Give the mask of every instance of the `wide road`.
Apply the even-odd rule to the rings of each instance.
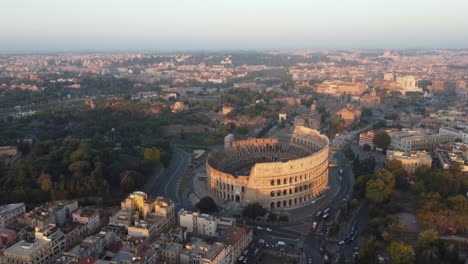
[[[182,203],[182,201],[179,196],[178,193],[179,184],[182,177],[187,171],[188,168],[191,161],[191,157],[190,154],[181,149],[176,147],[172,147],[172,158],[168,167],[160,177],[157,185],[149,194],[154,197],[165,197],[171,199],[175,204],[175,208],[176,212],[187,205]]]

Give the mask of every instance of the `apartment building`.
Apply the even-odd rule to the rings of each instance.
[[[100,219],[99,210],[95,209],[79,209],[72,213],[72,216],[73,222],[84,224],[85,224],[88,230],[89,235],[95,232],[100,226]]]
[[[64,235],[56,225],[49,225],[37,230],[35,234],[35,239],[27,241],[22,240],[7,248],[0,257],[0,263],[9,264],[7,263],[22,264],[46,264],[53,263],[54,258],[64,250],[65,244]]]
[[[153,238],[162,233],[170,229],[175,223],[174,203],[168,199],[160,197],[156,198],[149,198],[146,193],[137,191],[129,195],[125,200],[121,202],[121,209],[115,215],[110,218],[109,222],[112,223],[125,226],[130,236]]]
[[[0,228],[7,228],[9,227],[17,221],[17,218],[24,216],[25,212],[25,207],[24,203],[17,203],[13,204],[8,204],[0,206]]]
[[[187,228],[187,232],[193,234],[202,236],[213,237],[218,237],[218,228],[225,226],[235,226],[235,220],[231,218],[221,218],[206,214],[200,214],[195,212],[187,211],[182,209],[178,212],[179,220],[179,225]]]
[[[359,146],[362,147],[365,145],[367,145],[373,148],[374,146],[373,140],[375,135],[374,131],[370,130],[370,131],[363,132],[359,134]]]
[[[439,134],[444,135],[448,135],[452,136],[456,139],[458,139],[464,142],[464,143],[468,143],[468,129],[465,128],[465,129],[460,128],[458,129],[454,127],[442,127],[440,128],[439,129]]]

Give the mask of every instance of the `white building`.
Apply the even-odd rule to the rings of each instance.
[[[15,222],[18,217],[20,217],[24,216],[25,212],[25,207],[24,203],[17,203],[15,204],[9,204],[0,206],[0,228],[6,228],[8,227]]]
[[[449,127],[442,127],[440,128],[439,129],[439,134],[444,135],[449,135],[454,137],[454,138],[462,140],[464,143],[468,143],[468,129],[460,129]]]
[[[391,142],[390,147],[392,149],[408,152],[419,150],[433,150],[439,144],[449,142],[454,140],[454,136],[448,135],[434,134],[430,133],[420,130],[412,130],[404,129],[400,131],[393,131],[388,133],[391,138]]]
[[[220,218],[210,215],[204,214],[200,214],[195,212],[187,211],[181,209],[178,214],[179,216],[179,225],[187,228],[187,232],[190,233],[203,236],[215,237],[218,236],[217,228],[221,228],[235,225],[235,220],[231,218]]]
[[[11,263],[20,264],[43,263],[48,264],[53,262],[55,256],[59,255],[65,248],[65,244],[64,235],[60,229],[54,225],[49,225],[39,230],[37,230],[35,234],[35,239],[30,241],[20,241],[8,248],[4,251],[3,256],[0,256],[0,263]]]
[[[91,234],[95,232],[100,226],[100,220],[99,211],[94,209],[79,209],[72,213],[73,222],[81,223],[86,225],[88,230],[88,234]]]

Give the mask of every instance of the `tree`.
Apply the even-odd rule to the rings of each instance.
[[[370,145],[366,144],[363,145],[363,150],[366,151],[370,151],[372,149]]]
[[[120,187],[126,192],[130,192],[134,190],[135,185],[134,180],[129,173],[125,173],[121,175]]]
[[[40,187],[43,191],[49,192],[52,189],[53,185],[53,184],[49,175],[47,175],[43,174],[43,176],[42,174],[38,180]]]
[[[398,264],[409,264],[413,263],[414,259],[414,251],[411,245],[409,245],[403,242],[392,241],[388,247],[387,248],[388,251],[393,261]]]
[[[333,117],[330,121],[330,125],[331,135],[334,136],[336,134],[340,133],[343,129],[343,120],[339,117]]]
[[[217,209],[218,209],[214,200],[210,196],[206,196],[200,199],[200,200],[195,206],[199,212],[200,211],[201,213],[205,213],[209,214],[217,211]]]
[[[381,203],[384,201],[389,199],[394,189],[395,185],[395,179],[393,174],[385,169],[382,169],[377,171],[373,179],[369,180],[366,185],[366,197],[374,203]]]
[[[383,131],[377,131],[374,136],[373,141],[374,145],[379,148],[383,149],[385,151],[387,150],[391,142],[391,139],[387,132]]]
[[[363,243],[360,247],[357,258],[357,263],[361,263],[370,264],[376,263],[377,256],[376,252],[377,252],[375,237],[371,237]]]
[[[268,216],[268,220],[271,222],[276,222],[278,218],[277,214],[273,213],[270,213]]]
[[[244,208],[243,213],[242,213],[244,217],[249,217],[247,218],[255,219],[258,217],[263,217],[267,212],[268,211],[264,208],[258,203],[250,203]]]
[[[345,264],[346,262],[345,255],[343,250],[341,250],[339,256],[338,263],[341,264]]]
[[[418,237],[418,244],[423,247],[432,246],[437,239],[438,237],[438,232],[435,230],[431,228],[421,232]]]
[[[144,151],[144,159],[147,160],[159,162],[160,160],[160,150],[157,148],[145,148]]]

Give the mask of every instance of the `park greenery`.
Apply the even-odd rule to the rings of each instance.
[[[353,171],[356,177],[354,196],[359,199],[363,198],[370,202],[369,209],[369,223],[366,229],[367,238],[360,248],[357,257],[358,263],[376,263],[378,252],[387,251],[394,263],[457,263],[458,253],[458,247],[454,247],[440,240],[440,236],[456,234],[463,234],[467,232],[468,214],[468,202],[464,194],[468,189],[468,183],[462,172],[459,164],[453,163],[449,169],[445,170],[432,168],[425,166],[418,167],[414,175],[408,175],[400,161],[396,160],[387,161],[385,167],[374,172],[375,164],[375,158],[371,157],[361,161],[357,158],[353,161]],[[400,220],[398,215],[405,212],[415,215],[420,231],[415,240],[405,239],[413,234],[404,223]],[[416,180],[415,184],[410,184],[409,177]]]
[[[35,203],[51,200],[93,196],[109,199],[142,186],[153,172],[155,166],[167,165],[171,157],[168,141],[159,135],[161,121],[153,117],[142,115],[138,105],[109,108],[84,109],[80,111],[68,109],[52,109],[40,112],[35,116],[21,119],[17,122],[1,123],[0,137],[2,145],[17,145],[22,156],[12,167],[3,167],[0,171],[0,202],[15,202],[19,201]],[[30,139],[34,143],[31,145],[18,139]]]

